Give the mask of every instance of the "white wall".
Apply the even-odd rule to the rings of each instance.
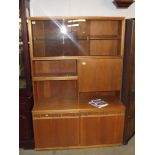
[[[112,4],[113,0],[30,0],[30,12],[31,16],[124,16],[127,18],[134,18],[135,16],[135,3],[132,4],[129,8],[125,9],[117,9],[113,3]]]

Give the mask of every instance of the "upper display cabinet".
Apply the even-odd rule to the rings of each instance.
[[[122,56],[123,46],[122,47],[123,42],[124,26],[123,27],[124,22],[124,18],[120,17],[106,18],[91,18],[87,17],[79,18],[81,17],[68,18],[64,18],[56,17],[51,19],[46,17],[47,18],[39,18],[31,17],[30,24],[29,29],[30,27],[30,33],[32,34],[30,39],[33,43],[31,47],[32,51],[31,56],[34,57],[42,57],[65,56]]]

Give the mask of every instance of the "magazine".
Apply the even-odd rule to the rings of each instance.
[[[89,104],[92,104],[90,105],[94,106],[98,108],[102,108],[108,105],[109,104],[105,101],[101,99],[94,99],[90,101]]]

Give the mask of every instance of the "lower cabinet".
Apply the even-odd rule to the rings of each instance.
[[[88,112],[84,113],[82,111],[82,113],[72,114],[68,113],[64,114],[58,113],[60,114],[45,114],[42,116],[43,114],[33,114],[34,138],[35,136],[35,146],[36,150],[55,148],[72,147],[76,148],[81,147],[93,146],[102,145],[107,145],[122,144],[123,140],[124,120],[124,113],[100,114],[101,113],[89,114]]]

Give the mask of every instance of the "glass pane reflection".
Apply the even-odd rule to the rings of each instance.
[[[43,56],[41,57],[48,56],[69,56],[84,55],[88,55],[88,43],[87,36],[88,34],[86,24],[87,26],[86,20],[80,20],[82,21],[74,20],[49,20],[45,21],[32,21],[33,42],[34,44],[33,48],[34,50],[34,56]]]
[[[121,39],[121,25],[120,21],[116,21],[85,19],[68,19],[62,20],[64,19],[58,20],[53,19],[49,20],[40,20],[32,21],[32,26],[33,51],[34,57],[58,56],[82,56],[93,55],[91,56],[104,55],[115,56],[120,55]]]

